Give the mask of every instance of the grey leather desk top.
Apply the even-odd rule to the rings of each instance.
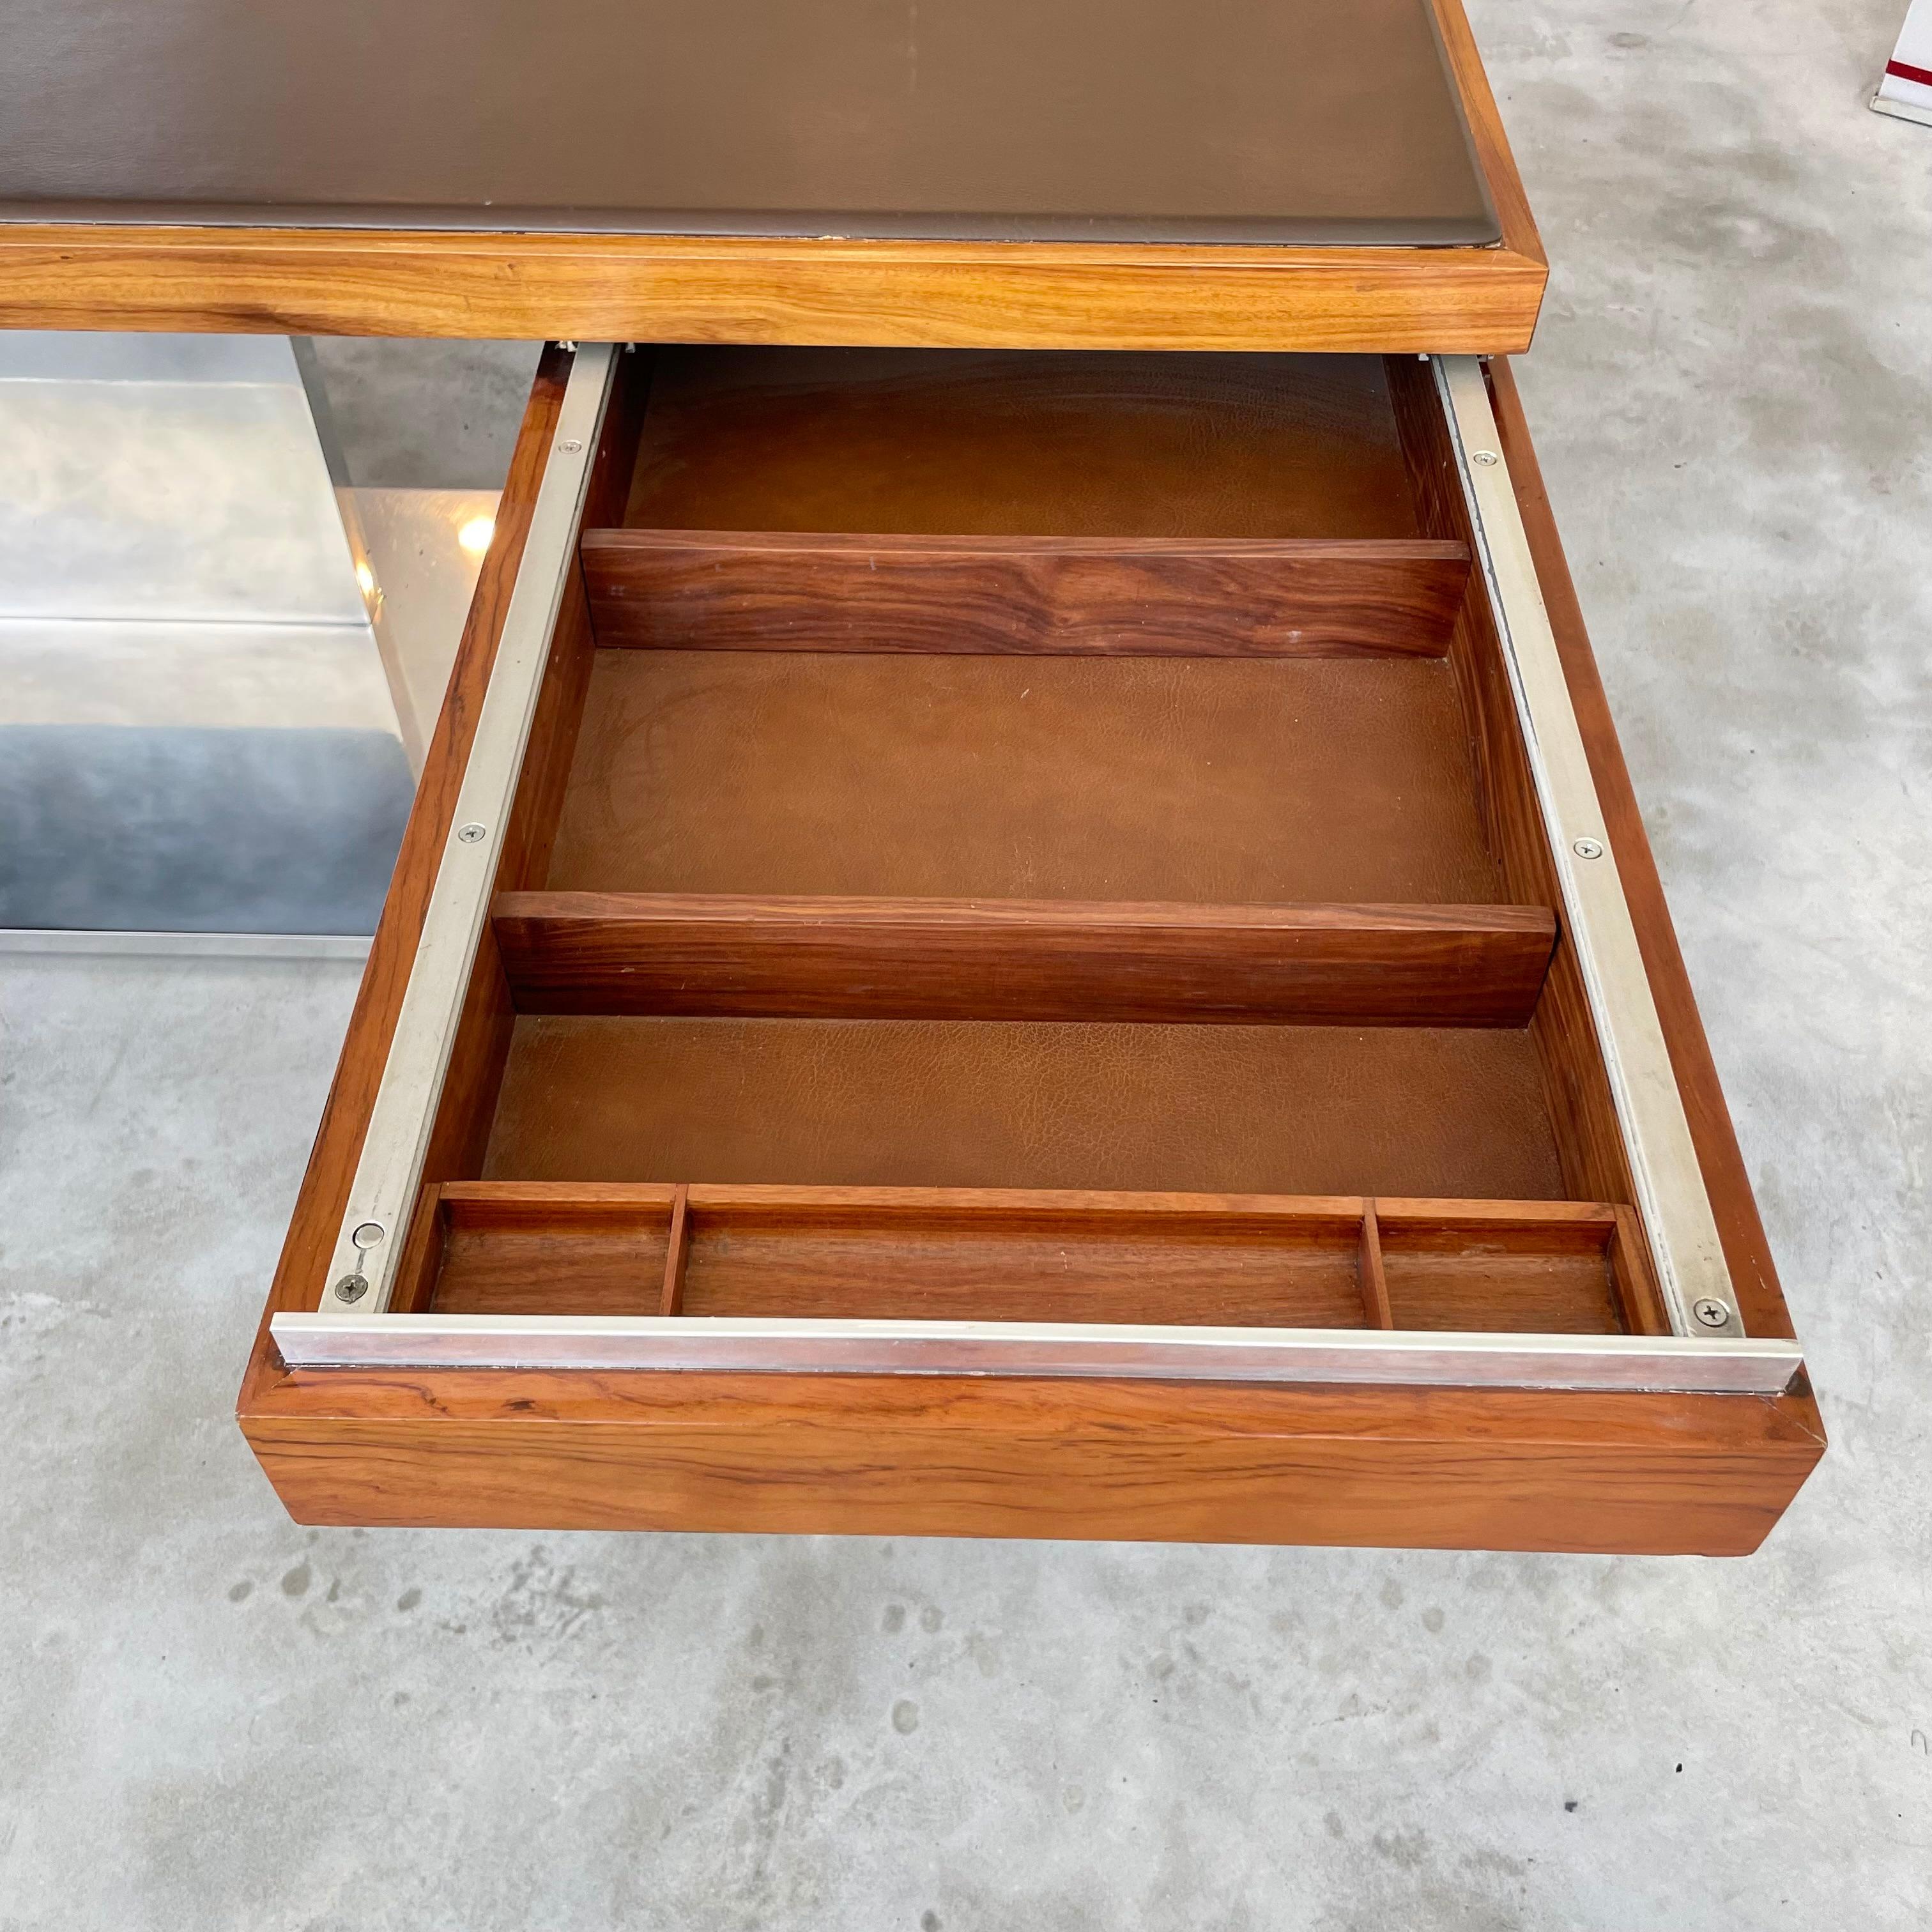
[[[0,66],[0,219],[971,239],[1421,244],[1490,243],[1499,235],[1426,0],[10,0]]]

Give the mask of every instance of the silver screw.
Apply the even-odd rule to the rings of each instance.
[[[1584,837],[1574,842],[1573,850],[1579,857],[1586,860],[1596,860],[1604,856],[1605,848],[1602,842],[1594,838]]]
[[[580,440],[570,439],[560,441],[556,446],[560,452],[566,454],[574,454],[580,452],[584,446]]]
[[[385,1238],[385,1231],[381,1225],[372,1221],[360,1224],[351,1232],[352,1244],[358,1250],[366,1252],[379,1246]]]
[[[352,1304],[359,1300],[368,1291],[369,1284],[366,1278],[359,1274],[350,1274],[339,1280],[334,1285],[334,1293],[340,1301]]]
[[[466,844],[473,844],[482,842],[486,836],[486,828],[481,824],[472,822],[464,825],[458,829],[456,835],[459,842]]]
[[[1720,1328],[1726,1326],[1731,1318],[1731,1310],[1721,1301],[1711,1298],[1698,1300],[1694,1306],[1693,1312],[1697,1321],[1706,1328]]]
[[[1475,464],[1484,466],[1492,466],[1500,460],[1496,452],[1486,450],[1478,450],[1472,452],[1472,459]]]

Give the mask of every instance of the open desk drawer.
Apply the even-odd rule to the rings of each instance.
[[[545,353],[489,560],[241,1405],[248,1436],[291,1511],[305,1521],[984,1534],[1735,1552],[1756,1546],[1823,1445],[1504,369],[1453,358],[590,346]]]

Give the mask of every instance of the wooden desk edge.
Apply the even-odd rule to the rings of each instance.
[[[1007,244],[127,226],[73,223],[0,226],[0,325],[4,327],[868,346],[1225,350],[1519,352],[1531,340],[1547,273],[1540,257],[1512,248],[1382,248]]]

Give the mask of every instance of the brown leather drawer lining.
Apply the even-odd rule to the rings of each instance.
[[[524,1016],[517,1018],[484,1173],[492,1178],[1154,1190],[1556,1198],[1565,1192],[1534,1049],[1526,1034],[1508,1030]]]
[[[1240,902],[1482,902],[1503,896],[1484,835],[1455,678],[1447,662],[903,656],[616,650],[598,652],[547,884],[550,890],[892,895]]]

